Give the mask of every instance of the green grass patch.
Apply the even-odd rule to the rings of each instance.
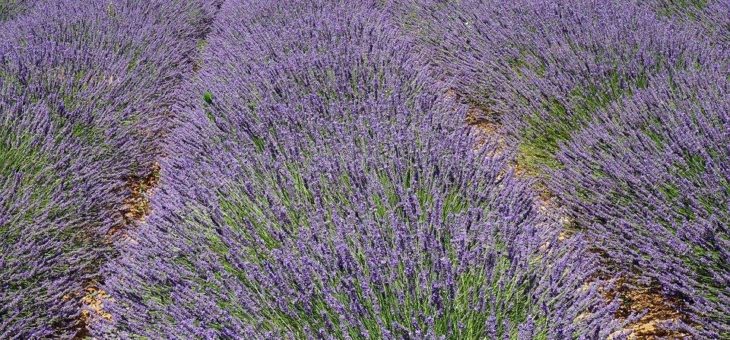
[[[206,104],[211,105],[213,104],[213,95],[210,91],[206,91],[203,95],[203,100]]]

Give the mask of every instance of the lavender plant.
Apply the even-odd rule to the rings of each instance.
[[[724,44],[726,49],[730,40],[730,5],[727,1],[715,0],[657,0],[647,3],[658,15],[669,18],[671,20],[697,28],[702,32],[701,39],[708,39],[720,44]]]
[[[482,118],[500,121],[520,149],[520,164],[547,174],[543,181],[573,213],[577,222],[621,268],[632,268],[641,282],[658,282],[664,295],[678,298],[692,325],[675,325],[698,337],[727,337],[727,207],[727,89],[728,59],[726,2],[654,1],[640,4],[620,1],[539,1],[510,2],[470,1],[454,3],[420,1],[396,3],[392,10],[402,17],[402,26],[417,37],[447,79],[472,102],[494,116]]]
[[[699,330],[698,336],[709,338],[722,338],[730,335],[730,309],[730,293],[727,288],[730,284],[730,228],[730,148],[730,120],[729,111],[727,70],[719,69],[712,73],[692,72],[652,79],[653,85],[597,114],[595,123],[577,135],[559,156],[566,168],[556,172],[550,187],[575,211],[576,217],[618,262],[641,268],[641,277],[659,282],[667,295],[679,295],[686,305],[686,312]]]
[[[509,156],[494,154],[493,144],[475,150],[475,139],[460,123],[464,108],[442,98],[443,89],[430,78],[413,46],[373,4],[321,0],[274,3],[263,1],[230,1],[225,4],[211,34],[199,80],[190,86],[195,99],[169,140],[169,157],[163,161],[162,186],[153,203],[153,213],[125,249],[124,256],[109,264],[106,289],[112,297],[113,322],[95,324],[98,336],[305,338],[453,338],[498,337],[529,338],[607,337],[621,325],[611,318],[617,306],[602,299],[598,281],[588,283],[596,265],[580,237],[559,241],[554,223],[535,211],[528,184],[515,178],[506,165]]]
[[[567,141],[590,120],[594,112],[625,96],[647,86],[652,75],[676,69],[700,68],[715,64],[725,56],[714,49],[711,43],[697,38],[696,30],[657,19],[656,14],[644,5],[623,1],[475,1],[454,2],[428,1],[396,2],[395,11],[401,16],[406,29],[418,36],[447,80],[474,104],[483,108],[488,115],[479,119],[500,122],[520,147],[519,160],[521,165],[534,174],[540,174],[543,167],[560,167],[555,157],[561,143]]]
[[[123,199],[130,194],[126,184],[128,177],[147,171],[159,150],[152,135],[165,130],[166,110],[174,100],[183,72],[191,67],[195,38],[201,30],[191,16],[201,5],[162,2],[92,1],[37,1],[23,13],[3,23],[0,38],[0,212],[0,338],[72,337],[85,326],[80,318],[84,288],[99,281],[98,268],[114,252],[110,245],[109,230],[123,224]]]
[[[22,0],[0,0],[0,22],[6,21],[11,19],[23,12],[27,7],[29,7],[32,1]]]
[[[510,1],[459,1],[229,0],[212,26],[221,0],[86,1],[0,0],[0,338],[84,337],[89,330],[98,338],[516,338],[520,339],[623,338],[626,321],[615,320],[619,302],[604,297],[614,287],[599,264],[642,285],[657,287],[681,309],[681,319],[665,325],[698,338],[729,338],[730,226],[728,2],[669,0],[633,1],[526,0]],[[130,178],[145,176],[160,159],[163,180],[148,221],[120,237],[115,232],[137,222],[124,218]],[[553,216],[537,210],[531,181],[513,175],[515,156],[518,166],[535,173],[575,220],[576,234],[566,236]],[[462,122],[467,109],[444,93],[454,90],[485,115],[471,118],[500,125],[513,147],[498,152],[496,139],[482,144]],[[105,295],[103,316],[84,312],[89,286]],[[611,257],[598,262],[594,250]]]

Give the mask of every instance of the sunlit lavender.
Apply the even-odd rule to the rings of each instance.
[[[730,9],[728,1],[436,0],[193,0],[0,0],[0,339],[66,338],[71,339],[640,339],[667,338],[722,339],[730,337]]]

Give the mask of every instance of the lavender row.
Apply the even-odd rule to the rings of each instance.
[[[395,10],[402,18],[403,26],[422,42],[445,80],[474,104],[484,109],[487,115],[476,119],[498,121],[520,146],[519,163],[534,174],[542,173],[542,168],[561,166],[555,158],[561,143],[567,141],[590,120],[593,113],[647,85],[653,75],[664,74],[670,70],[684,70],[708,67],[728,60],[727,50],[717,49],[711,39],[697,39],[704,34],[699,28],[666,20],[659,20],[656,13],[646,6],[625,1],[586,1],[568,0],[503,2],[470,0],[456,3],[435,1],[400,1]]]
[[[604,301],[598,287],[606,282],[590,281],[596,264],[580,237],[560,241],[554,223],[533,210],[533,198],[525,182],[516,179],[506,165],[509,156],[493,154],[494,144],[475,149],[475,140],[460,120],[465,108],[442,97],[444,91],[430,78],[419,53],[374,3],[319,0],[273,3],[266,1],[227,1],[211,33],[199,79],[190,85],[190,107],[169,140],[160,189],[153,202],[153,213],[125,249],[124,256],[106,266],[113,322],[95,324],[98,336],[197,338],[436,338],[514,337],[525,338],[607,337],[622,326],[611,318],[618,305]]]
[[[700,39],[707,39],[717,44],[724,45],[726,49],[730,41],[730,3],[722,0],[654,0],[647,3],[658,16],[690,26],[697,27],[702,34],[697,37]]]
[[[113,252],[109,230],[123,226],[123,199],[131,194],[126,182],[133,176],[146,174],[159,151],[154,135],[163,132],[180,83],[192,66],[195,41],[203,32],[202,25],[210,3],[187,4],[163,1],[142,2],[119,1],[12,1],[9,10],[16,14],[0,24],[0,226],[0,338],[71,337],[83,330],[82,301],[87,287],[99,284],[98,268]]]
[[[656,85],[637,92],[634,96],[595,114],[595,122],[575,136],[573,141],[564,147],[559,156],[564,168],[555,172],[550,186],[573,210],[578,221],[587,227],[602,247],[611,251],[614,260],[641,268],[641,277],[648,282],[659,282],[665,295],[680,297],[692,323],[699,326],[704,338],[724,337],[730,334],[730,251],[730,102],[728,96],[729,86],[726,69],[715,73],[692,72],[655,80]]]
[[[539,175],[570,211],[579,227],[622,268],[631,268],[644,284],[659,284],[667,299],[676,299],[685,316],[685,331],[701,337],[715,338],[728,336],[728,259],[728,160],[727,81],[729,53],[727,46],[727,3],[722,1],[698,2],[696,7],[686,8],[687,2],[568,1],[570,0],[509,2],[469,1],[453,4],[425,1],[396,6],[393,10],[402,17],[403,27],[417,37],[445,77],[474,104],[482,106],[489,115],[481,119],[499,120],[519,148],[518,165]]]

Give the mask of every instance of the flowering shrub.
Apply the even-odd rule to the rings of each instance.
[[[519,163],[533,174],[541,173],[544,167],[560,167],[555,157],[561,143],[570,140],[572,135],[590,121],[593,113],[638,90],[646,87],[651,76],[673,70],[696,68],[716,64],[723,56],[708,42],[697,38],[698,31],[659,20],[653,12],[642,6],[622,1],[590,1],[568,0],[536,1],[486,1],[470,0],[461,2],[421,1],[406,3],[396,7],[406,29],[415,33],[426,46],[426,51],[450,83],[477,106],[481,106],[488,115],[480,119],[499,121],[520,146]]]
[[[408,338],[454,337],[459,338],[505,337],[530,338],[605,337],[622,326],[611,317],[617,306],[604,301],[598,290],[600,282],[587,283],[595,268],[595,259],[587,254],[581,237],[559,241],[555,223],[536,212],[526,183],[516,179],[506,165],[509,156],[493,154],[493,143],[476,150],[474,136],[460,123],[464,108],[442,98],[442,89],[429,79],[411,42],[395,28],[387,17],[370,5],[328,1],[260,2],[226,2],[208,40],[202,71],[189,92],[197,94],[169,141],[169,157],[162,162],[162,185],[153,203],[153,213],[125,249],[124,256],[109,264],[106,289],[113,298],[111,323],[97,323],[97,334],[122,336],[297,338],[301,337]]]
[[[728,322],[730,295],[727,288],[730,283],[730,247],[730,211],[727,206],[730,201],[730,119],[727,100],[728,80],[722,73],[691,72],[652,80],[653,85],[597,114],[595,121],[564,148],[559,157],[565,167],[555,173],[551,187],[573,209],[580,224],[587,226],[602,246],[609,250],[614,260],[641,268],[641,277],[660,282],[666,294],[681,295],[693,323],[702,325],[703,337],[712,338],[729,334]]]
[[[630,274],[643,283],[659,283],[664,296],[678,298],[687,322],[673,325],[702,338],[727,337],[728,233],[728,158],[727,85],[728,63],[726,2],[656,1],[635,4],[622,1],[580,1],[558,0],[505,2],[471,1],[447,3],[433,1],[403,2],[394,7],[405,29],[418,35],[425,52],[431,55],[435,65],[473,104],[483,106],[489,116],[482,119],[499,120],[519,148],[518,164],[537,175],[574,217],[574,223],[621,269],[631,268]]]
[[[701,32],[702,38],[727,46],[730,41],[730,30],[727,29],[730,22],[730,2],[719,0],[693,0],[689,1],[681,0],[655,0],[648,2],[650,7],[660,16],[697,29]]]
[[[719,0],[586,1],[582,0],[451,1],[239,0],[0,0],[0,338],[439,338],[588,339],[628,337],[650,316],[651,327],[699,338],[730,338],[730,252],[730,134],[728,2]],[[659,304],[663,313],[633,314],[642,304]],[[548,191],[555,199],[546,202],[535,189]],[[145,185],[157,186],[150,201]]]
[[[127,178],[147,172],[159,150],[155,136],[166,129],[167,109],[172,105],[184,71],[191,67],[196,37],[202,32],[195,20],[203,14],[201,4],[184,6],[161,1],[134,3],[123,1],[34,1],[27,11],[2,23],[0,31],[0,224],[0,337],[38,338],[50,336],[71,337],[83,326],[79,322],[82,293],[86,285],[103,279],[98,276],[99,265],[113,253],[109,243],[109,231],[122,224],[122,200],[128,195]]]

